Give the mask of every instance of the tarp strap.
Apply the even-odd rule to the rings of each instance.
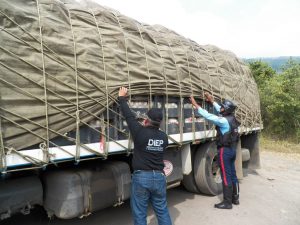
[[[43,49],[43,39],[42,28],[40,11],[39,4],[39,0],[36,0],[37,12],[38,16],[39,32],[40,36],[41,54],[42,63],[43,73],[42,72],[43,76],[44,91],[45,107],[45,115],[46,133],[46,140],[47,138],[46,144],[47,152],[49,148],[49,122],[48,113],[48,109],[47,86],[47,80],[45,70],[44,47]],[[45,153],[46,151],[44,153],[44,160],[46,163],[49,162],[49,158],[48,154]]]
[[[76,111],[76,148],[75,161],[78,163],[80,160],[80,111],[78,111],[80,110]]]
[[[182,146],[182,143],[177,141],[169,135],[166,136],[168,136],[168,140],[169,139],[175,143],[176,145],[181,146]]]
[[[13,153],[19,156],[25,160],[26,161],[32,164],[37,166],[42,167],[48,164],[49,163],[43,160],[38,159],[34,157],[23,154],[20,152],[11,147],[5,147],[7,150],[7,155],[11,154],[12,153]]]
[[[5,172],[7,169],[6,158],[4,146],[2,131],[2,121],[0,116],[0,172]]]
[[[148,61],[147,52],[143,36],[142,35],[141,30],[138,23],[135,23],[136,26],[138,30],[140,37],[142,41],[144,52],[145,59],[146,63],[147,74],[148,78],[149,90],[149,98],[148,103],[149,101],[148,108],[149,106],[148,110],[149,109],[153,107],[152,98],[152,90],[151,75],[149,70],[149,66]]]
[[[168,80],[166,76],[165,69],[165,61],[162,55],[161,51],[158,46],[156,38],[152,35],[151,34],[151,38],[154,40],[156,48],[157,48],[161,61],[162,69],[162,75],[164,79],[165,85],[165,97],[164,101],[166,113],[165,116],[165,131],[167,135],[168,133],[168,106],[168,95],[169,97],[168,90]],[[150,36],[150,33],[149,34]]]
[[[247,86],[246,84],[246,94],[244,90],[240,91],[242,83],[247,83],[247,82],[244,76],[241,76],[242,81],[243,82],[238,82],[239,85],[238,88],[234,94],[233,96],[233,100],[235,100],[235,95],[236,97],[237,93],[240,93],[239,98],[240,100],[241,98],[243,102],[244,101],[248,95],[247,93],[250,91],[251,91],[248,84]],[[243,124],[247,124],[246,118],[248,118],[248,111],[246,111],[246,115],[245,116],[240,118],[240,123]],[[261,121],[261,116],[259,113],[259,118],[258,120],[254,120],[254,118],[251,118],[251,125],[250,123],[251,128],[255,126],[255,121]],[[237,68],[238,68],[240,73],[243,73],[242,68],[238,65],[236,61],[234,61],[236,66],[235,68]],[[242,109],[239,106],[237,109],[237,112]],[[237,71],[234,69],[235,73]],[[244,89],[245,87],[245,86],[243,87]],[[243,96],[242,94],[243,92]],[[233,90],[233,87],[232,88]],[[242,119],[243,118],[245,119]],[[262,125],[262,122],[261,123]]]
[[[79,86],[78,79],[78,73],[77,58],[76,43],[74,33],[73,26],[71,18],[69,8],[68,11],[68,15],[70,24],[70,28],[72,35],[73,46],[74,62],[75,83],[76,103],[76,113],[75,111],[76,117],[76,149],[75,160],[77,164],[80,160],[80,118],[79,101],[78,89],[79,90],[78,84]]]
[[[96,25],[99,38],[101,47],[102,57],[100,56],[101,59],[103,64],[104,78],[105,84],[106,102],[106,106],[107,120],[108,123],[106,124],[107,138],[109,141],[110,137],[110,129],[109,116],[110,112],[109,103],[109,94],[107,80],[107,74],[105,61],[104,48],[104,43],[99,25],[94,13],[92,9],[91,12],[91,13],[93,16],[95,24]],[[108,149],[109,147],[107,142],[105,145],[105,154],[107,157],[108,153]]]
[[[114,12],[111,13],[115,16],[116,20],[117,18],[118,25],[121,30],[122,34],[124,38],[125,54],[126,63],[127,75],[128,85],[128,89],[129,105],[131,102],[132,96],[131,91],[131,87],[130,72],[129,67],[128,52],[128,48],[127,37],[124,31],[124,29],[117,14]],[[127,155],[131,155],[130,154],[132,151],[132,139],[130,131],[128,135],[128,140]]]
[[[194,96],[194,92],[193,83],[191,76],[190,65],[188,51],[187,49],[185,52],[187,65],[189,78],[190,82],[191,95],[190,93],[190,95]],[[192,140],[194,143],[195,139],[195,119],[194,112],[193,108],[191,108],[192,114],[192,131],[193,135]],[[179,39],[180,41],[180,43],[183,49],[184,49],[184,46],[181,39]],[[185,126],[185,121],[183,121],[184,123]],[[184,103],[183,106],[184,108]],[[183,117],[184,119],[184,116]]]
[[[180,111],[178,121],[179,125],[180,137],[180,143],[182,143],[183,137],[183,132],[182,113],[183,115],[182,110],[182,92],[181,83],[179,77],[178,67],[174,52],[172,47],[168,40],[169,39],[165,39],[167,42],[167,44],[172,54],[172,57],[174,61],[174,63],[176,70],[176,76],[178,83],[179,93],[179,97],[180,101],[178,106],[180,107]]]
[[[216,95],[213,88],[213,82],[211,77],[216,75],[215,74],[216,72],[214,71],[213,75],[212,73],[208,73],[209,81],[209,91],[213,97],[214,96]],[[211,130],[209,126],[208,132],[205,132],[205,138],[208,138],[212,132],[215,132]],[[210,61],[215,61],[215,60],[211,54],[210,52],[205,49],[205,51],[210,59],[212,60]],[[205,104],[205,100],[204,93],[203,91],[203,104]],[[205,121],[205,127],[206,125],[206,124],[211,123],[206,120]],[[208,70],[208,65],[206,65],[206,66]],[[218,90],[220,90],[219,88]],[[220,82],[219,83],[220,85]]]
[[[200,86],[202,90],[202,92],[201,90],[203,97],[202,95],[202,99],[204,99],[203,82],[201,78],[201,74],[198,58],[196,52],[195,54],[195,50],[193,44],[190,40],[188,40],[192,49],[193,56],[195,57],[197,63],[198,77],[199,75]],[[194,143],[196,138],[195,133],[196,132],[195,125],[195,112],[193,106],[192,107],[192,129],[193,137],[193,141]],[[204,107],[204,101],[202,101],[202,107]],[[206,128],[205,123],[204,122],[204,132]],[[192,96],[194,96],[193,90],[192,92]],[[192,80],[191,81],[192,83]]]
[[[55,163],[52,159],[51,161],[51,157],[55,157],[55,154],[51,154],[47,148],[46,142],[42,142],[44,143],[40,143],[39,146],[40,150],[43,151],[44,154],[47,154],[47,156],[49,159],[49,161],[55,165],[57,165],[56,162]]]
[[[125,35],[124,29],[120,22],[120,20],[118,16],[114,11],[113,14],[117,20],[118,22],[118,24],[122,32],[124,38],[125,52],[126,64],[127,72],[128,86],[128,90],[129,102],[131,102],[131,87],[130,72],[129,68],[128,51],[128,46],[126,34]]]

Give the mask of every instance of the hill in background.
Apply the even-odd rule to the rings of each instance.
[[[291,56],[293,57],[286,56],[283,56],[279,57],[262,57],[252,58],[248,58],[242,59],[246,62],[260,61],[268,63],[276,72],[281,72],[282,66],[284,65],[291,59],[300,63],[300,56]]]

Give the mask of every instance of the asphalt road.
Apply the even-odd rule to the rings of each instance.
[[[220,200],[220,196],[214,197],[189,193],[180,187],[168,191],[168,203],[171,216],[174,225],[194,225],[198,224],[223,225],[300,225],[300,159],[299,155],[294,156],[283,154],[263,152],[261,157],[262,165],[262,169],[250,172],[242,181],[240,187],[241,188],[240,205],[235,207],[231,210],[218,210],[212,206]],[[1,225],[46,225],[50,224],[57,225],[131,225],[132,221],[129,202],[127,202],[119,207],[106,209],[81,219],[77,218],[69,220],[65,220],[55,219],[49,220],[43,209],[36,209],[28,216],[16,215],[11,218],[0,222]],[[154,225],[157,224],[153,211],[149,208],[148,217],[148,224]]]

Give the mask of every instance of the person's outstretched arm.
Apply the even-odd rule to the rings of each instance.
[[[197,110],[200,115],[206,119],[210,121],[217,126],[219,126],[221,128],[225,128],[225,131],[229,130],[229,124],[227,120],[223,117],[220,117],[215,115],[208,112],[199,105],[197,103],[194,98],[194,97],[191,96],[190,99],[191,103]]]
[[[134,138],[142,126],[138,121],[137,121],[135,116],[129,107],[127,102],[126,100],[127,90],[128,92],[127,88],[123,87],[122,86],[119,90],[119,102],[122,113],[125,118],[129,128],[130,132]]]
[[[206,98],[206,100],[212,104],[217,112],[220,113],[221,106],[216,102],[214,101],[214,97],[207,92],[204,93],[204,94]]]

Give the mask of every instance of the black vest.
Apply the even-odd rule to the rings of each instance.
[[[227,115],[222,117],[226,118],[229,124],[230,128],[230,130],[224,134],[221,133],[220,127],[216,126],[217,134],[216,139],[216,143],[218,147],[231,147],[235,146],[239,139],[238,126],[239,128],[240,124],[239,121],[237,121],[234,115]]]

